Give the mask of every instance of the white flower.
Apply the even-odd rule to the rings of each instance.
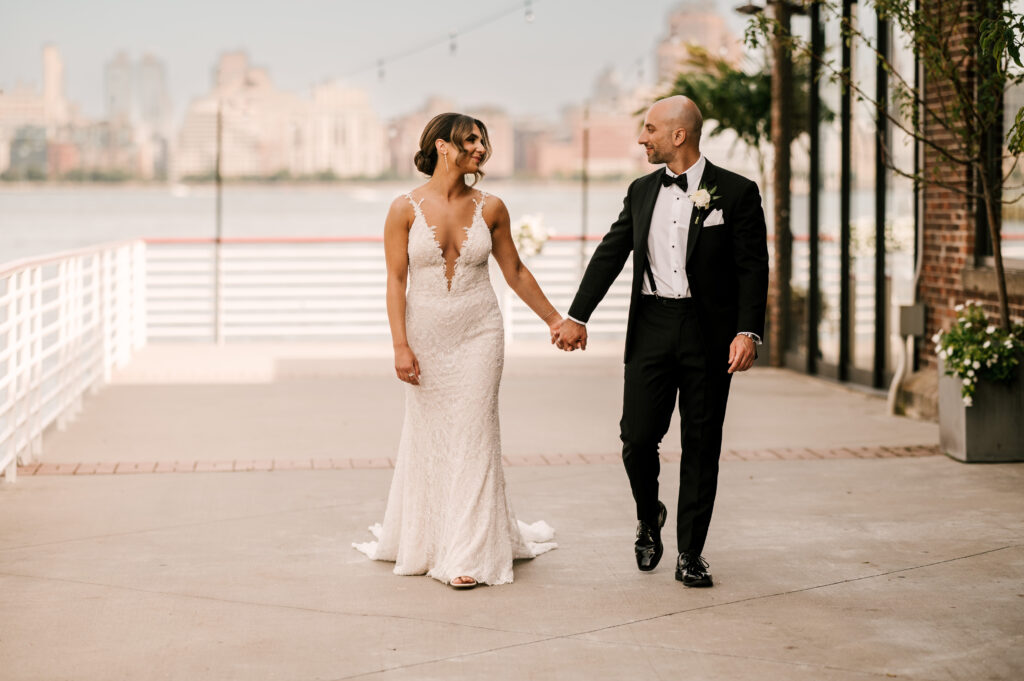
[[[980,367],[980,362],[976,360],[973,363],[973,369],[979,369]]]
[[[1013,345],[1012,341],[1009,339],[1007,339],[1004,344],[1006,346],[1004,347],[1011,348],[1012,350]]]
[[[963,397],[963,404],[968,407],[972,406],[973,402],[973,400],[972,396],[968,395]]]
[[[969,369],[967,372],[967,377],[972,378],[974,377],[975,373],[974,369]]]
[[[983,345],[983,348],[989,348],[991,345],[991,341],[987,339]]]
[[[966,322],[964,325],[965,330],[966,329],[968,329],[972,328],[972,324],[971,322]]]
[[[942,359],[946,359],[948,355],[947,354],[946,350],[942,349],[943,350],[940,350],[938,354]]]
[[[964,378],[963,377],[962,382],[964,386],[970,386],[972,382],[970,378]]]
[[[516,247],[520,254],[527,257],[539,254],[549,236],[549,231],[544,227],[542,217],[538,215],[525,215],[512,225],[512,234]]]
[[[689,200],[693,203],[695,207],[702,209],[706,208],[710,205],[711,199],[710,193],[705,188],[701,188],[688,196]]]
[[[994,325],[989,325],[986,329],[987,334],[991,334],[995,332],[996,328]]]
[[[957,313],[958,312],[962,311],[964,309],[964,305],[963,304],[959,304],[954,307],[954,309]]]

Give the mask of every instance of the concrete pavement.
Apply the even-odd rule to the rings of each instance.
[[[76,679],[600,679],[845,680],[849,679],[1014,680],[1024,675],[1024,466],[964,465],[941,456],[851,458],[725,461],[707,555],[717,582],[711,590],[687,590],[673,580],[670,555],[654,573],[637,573],[633,560],[631,499],[620,464],[510,466],[507,473],[515,510],[523,521],[546,520],[557,529],[560,549],[517,565],[515,584],[457,593],[426,577],[399,577],[350,548],[383,513],[390,469],[303,470],[172,474],[26,476],[0,489],[0,679]],[[352,360],[318,350],[256,349],[235,364],[199,348],[188,367],[210,362],[207,378],[176,371],[175,352],[151,347],[109,387],[89,400],[79,422],[45,439],[44,461],[121,461],[175,458],[219,461],[248,456],[310,457],[305,448],[315,446],[330,456],[392,456],[401,389],[374,371],[387,357]],[[786,372],[757,370],[735,381],[725,447],[746,450],[935,445],[935,426],[885,416],[881,398]],[[510,358],[502,395],[506,453],[614,453],[620,366],[610,349],[560,362],[526,351]],[[675,499],[674,465],[664,466],[663,499]]]

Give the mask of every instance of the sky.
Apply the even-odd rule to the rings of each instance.
[[[221,52],[244,49],[254,65],[266,68],[276,88],[302,94],[318,83],[336,79],[369,91],[373,107],[386,119],[419,108],[429,95],[443,96],[462,106],[497,105],[515,115],[555,116],[564,106],[584,101],[600,71],[610,66],[618,69],[627,84],[652,75],[654,45],[666,32],[665,16],[680,0],[532,0],[533,22],[525,21],[524,0],[292,0],[288,1],[227,0],[0,0],[0,89],[9,90],[18,82],[42,85],[41,49],[47,44],[57,44],[65,61],[65,93],[88,117],[103,115],[103,66],[121,50],[134,58],[150,52],[165,63],[176,121],[191,99],[209,91],[213,68]],[[741,36],[743,19],[731,10],[738,0],[685,0],[699,6],[716,4]],[[445,43],[386,64],[384,78],[379,78],[376,62],[440,39]],[[511,13],[480,28],[459,35],[454,56],[446,40],[451,31],[473,26],[506,10]]]

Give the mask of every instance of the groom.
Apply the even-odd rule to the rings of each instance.
[[[620,427],[624,462],[637,508],[636,560],[640,571],[654,570],[664,552],[660,533],[668,511],[658,498],[659,444],[667,431],[678,393],[681,418],[682,454],[677,515],[678,556],[675,577],[688,587],[712,587],[712,578],[702,554],[714,505],[723,425],[731,376],[752,366],[763,331],[768,283],[768,262],[765,221],[758,188],[752,181],[713,165],[699,151],[702,115],[692,100],[678,95],[656,102],[647,113],[638,142],[645,147],[649,163],[667,166],[634,181],[628,188],[622,212],[594,252],[556,342],[562,350],[586,349],[586,323],[633,252],[633,279],[625,345],[625,378],[623,411]]]

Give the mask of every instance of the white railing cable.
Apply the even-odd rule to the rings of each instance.
[[[342,238],[252,239],[225,239],[221,246],[220,309],[221,340],[225,342],[244,340],[300,340],[385,339],[390,335],[385,306],[385,264],[382,238]],[[152,341],[216,341],[214,255],[212,239],[155,239],[147,242],[146,291],[147,337]],[[547,242],[542,254],[529,260],[528,265],[556,307],[565,313],[580,277],[580,239],[560,238]],[[507,338],[544,338],[547,329],[508,288],[492,263],[492,278],[506,322]],[[630,272],[627,265],[594,318],[590,331],[600,337],[620,337],[624,334]],[[588,260],[598,240],[584,242],[584,254]]]

